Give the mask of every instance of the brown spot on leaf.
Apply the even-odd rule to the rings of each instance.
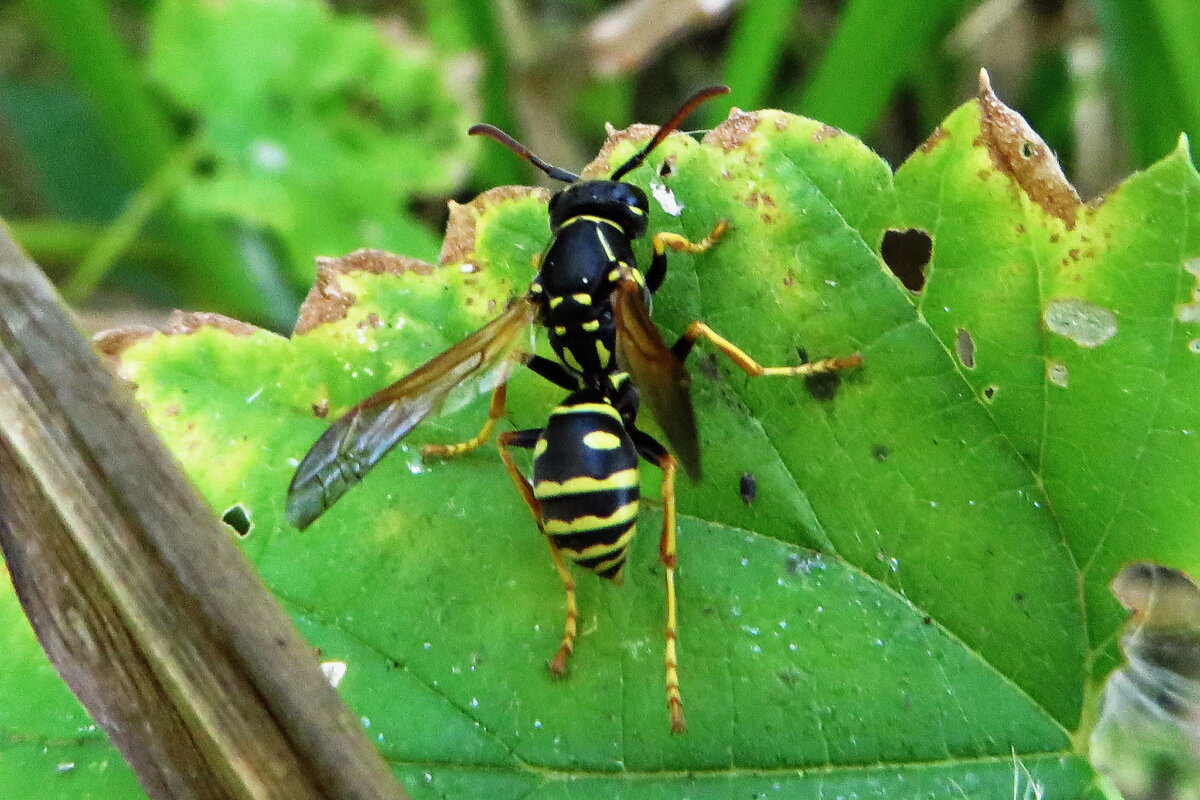
[[[176,310],[172,313],[161,328],[143,325],[125,326],[99,332],[92,339],[93,345],[114,372],[127,381],[129,376],[122,369],[121,358],[126,350],[135,344],[156,334],[175,335],[187,335],[205,327],[212,327],[240,336],[251,335],[261,330],[255,326],[219,314],[200,312],[184,312]]]
[[[949,132],[939,124],[933,132],[919,147],[920,152],[927,154],[931,152],[942,142],[949,138]]]
[[[774,113],[782,115],[782,112],[745,112],[735,108],[730,113],[726,120],[710,131],[703,139],[703,143],[717,146],[727,152],[744,147],[745,143],[758,127],[765,115]],[[779,117],[776,117],[777,129]]]
[[[820,143],[828,139],[836,138],[845,135],[843,131],[835,127],[824,124],[812,134],[812,141],[815,143]]]
[[[205,312],[185,312],[176,310],[170,314],[162,329],[143,325],[125,326],[99,332],[92,339],[94,346],[100,354],[109,359],[117,359],[131,346],[157,333],[169,335],[188,335],[204,327],[216,328],[238,336],[252,335],[260,330],[258,327],[220,314]]]
[[[111,359],[118,358],[126,349],[140,341],[158,332],[156,328],[144,325],[133,325],[120,327],[99,332],[93,336],[92,341],[94,347],[101,355]]]
[[[176,310],[169,316],[166,328],[163,332],[169,335],[189,335],[203,328],[215,328],[237,336],[249,336],[261,330],[257,326],[219,314],[210,312],[188,312]]]
[[[323,418],[327,417],[330,407],[330,403],[328,398],[323,398],[311,404],[312,411],[317,418]]]
[[[975,368],[975,343],[969,331],[963,328],[958,328],[956,332],[956,351],[961,364],[966,368],[971,369]]]
[[[986,71],[981,71],[978,101],[981,113],[981,128],[980,141],[987,149],[993,163],[999,171],[1009,176],[1028,197],[1048,213],[1062,220],[1069,230],[1073,228],[1081,202],[1075,190],[1067,180],[1053,154],[1045,143],[1020,115],[1003,104],[992,91]]]
[[[407,272],[413,272],[419,275],[429,275],[434,270],[432,266],[419,260],[378,250],[361,249],[341,258],[321,257],[317,259],[318,270],[314,284],[302,305],[293,335],[305,333],[320,325],[344,319],[348,310],[356,300],[356,296],[342,287],[339,280],[340,276],[356,272],[401,275]]]
[[[778,208],[777,204],[772,196],[760,190],[755,189],[746,196],[745,205],[751,208],[761,208],[766,209],[760,215],[763,222],[770,223],[775,219],[775,215],[770,211]]]
[[[551,193],[543,188],[519,186],[502,186],[487,190],[464,205],[451,201],[449,205],[449,220],[439,259],[440,265],[473,263],[477,224],[480,217],[491,207],[532,197],[542,202],[548,202]]]
[[[611,132],[595,158],[581,170],[580,174],[584,179],[606,178],[615,169],[616,165],[612,163],[613,151],[624,143],[631,142],[639,145],[643,144],[658,132],[660,126],[642,123],[635,123],[629,127]]]

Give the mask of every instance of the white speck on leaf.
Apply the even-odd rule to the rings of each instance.
[[[345,661],[327,661],[320,664],[320,669],[323,675],[333,688],[337,688],[345,677],[348,667]]]
[[[673,191],[664,185],[656,181],[651,181],[650,184],[652,195],[657,201],[664,212],[669,215],[675,217],[679,217],[684,209],[684,205],[677,199]]]
[[[1069,371],[1066,365],[1059,363],[1049,363],[1047,366],[1047,377],[1051,383],[1062,388],[1067,388],[1069,384]]]

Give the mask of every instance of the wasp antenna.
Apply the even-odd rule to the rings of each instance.
[[[579,180],[579,176],[566,170],[549,164],[536,156],[525,147],[506,133],[492,125],[480,123],[472,126],[468,131],[469,135],[483,135],[498,142],[546,174],[552,179],[567,183],[571,183]]]
[[[650,141],[637,153],[615,170],[610,180],[617,181],[634,169],[641,165],[649,153],[655,149],[668,135],[678,128],[687,117],[701,104],[715,97],[727,94],[731,91],[729,86],[721,85],[715,85],[701,90],[692,95],[660,129]]]

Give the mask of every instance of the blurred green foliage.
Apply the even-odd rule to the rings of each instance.
[[[656,122],[682,96],[704,84],[727,82],[740,108],[774,107],[804,113],[860,136],[897,165],[953,107],[972,93],[976,70],[987,67],[999,92],[1043,134],[1085,196],[1096,194],[1173,150],[1180,132],[1200,133],[1200,15],[1187,0],[892,0],[603,3],[599,1],[492,3],[475,0],[359,0],[326,5],[307,0],[188,2],[181,0],[26,0],[0,9],[0,213],[73,301],[108,308],[177,306],[223,311],[286,329],[313,273],[313,257],[376,245],[426,259],[435,257],[448,199],[465,199],[492,185],[531,182],[529,170],[496,147],[470,147],[464,127],[482,119],[510,130],[546,158],[576,169],[595,152],[607,123]],[[723,113],[714,107],[703,120],[713,125]]]

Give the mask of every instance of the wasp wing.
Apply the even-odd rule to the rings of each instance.
[[[690,377],[682,362],[665,343],[650,316],[641,286],[630,279],[619,281],[613,299],[618,360],[631,377],[641,398],[663,431],[670,447],[692,480],[699,480],[701,475],[701,455],[694,413],[690,393]]]
[[[357,483],[384,455],[429,414],[437,410],[456,388],[467,382],[477,383],[482,392],[506,382],[513,366],[529,359],[528,348],[517,348],[518,337],[536,319],[537,307],[529,297],[516,300],[497,318],[393,384],[366,398],[337,419],[308,451],[297,468],[288,490],[286,513],[289,523],[303,530]]]

